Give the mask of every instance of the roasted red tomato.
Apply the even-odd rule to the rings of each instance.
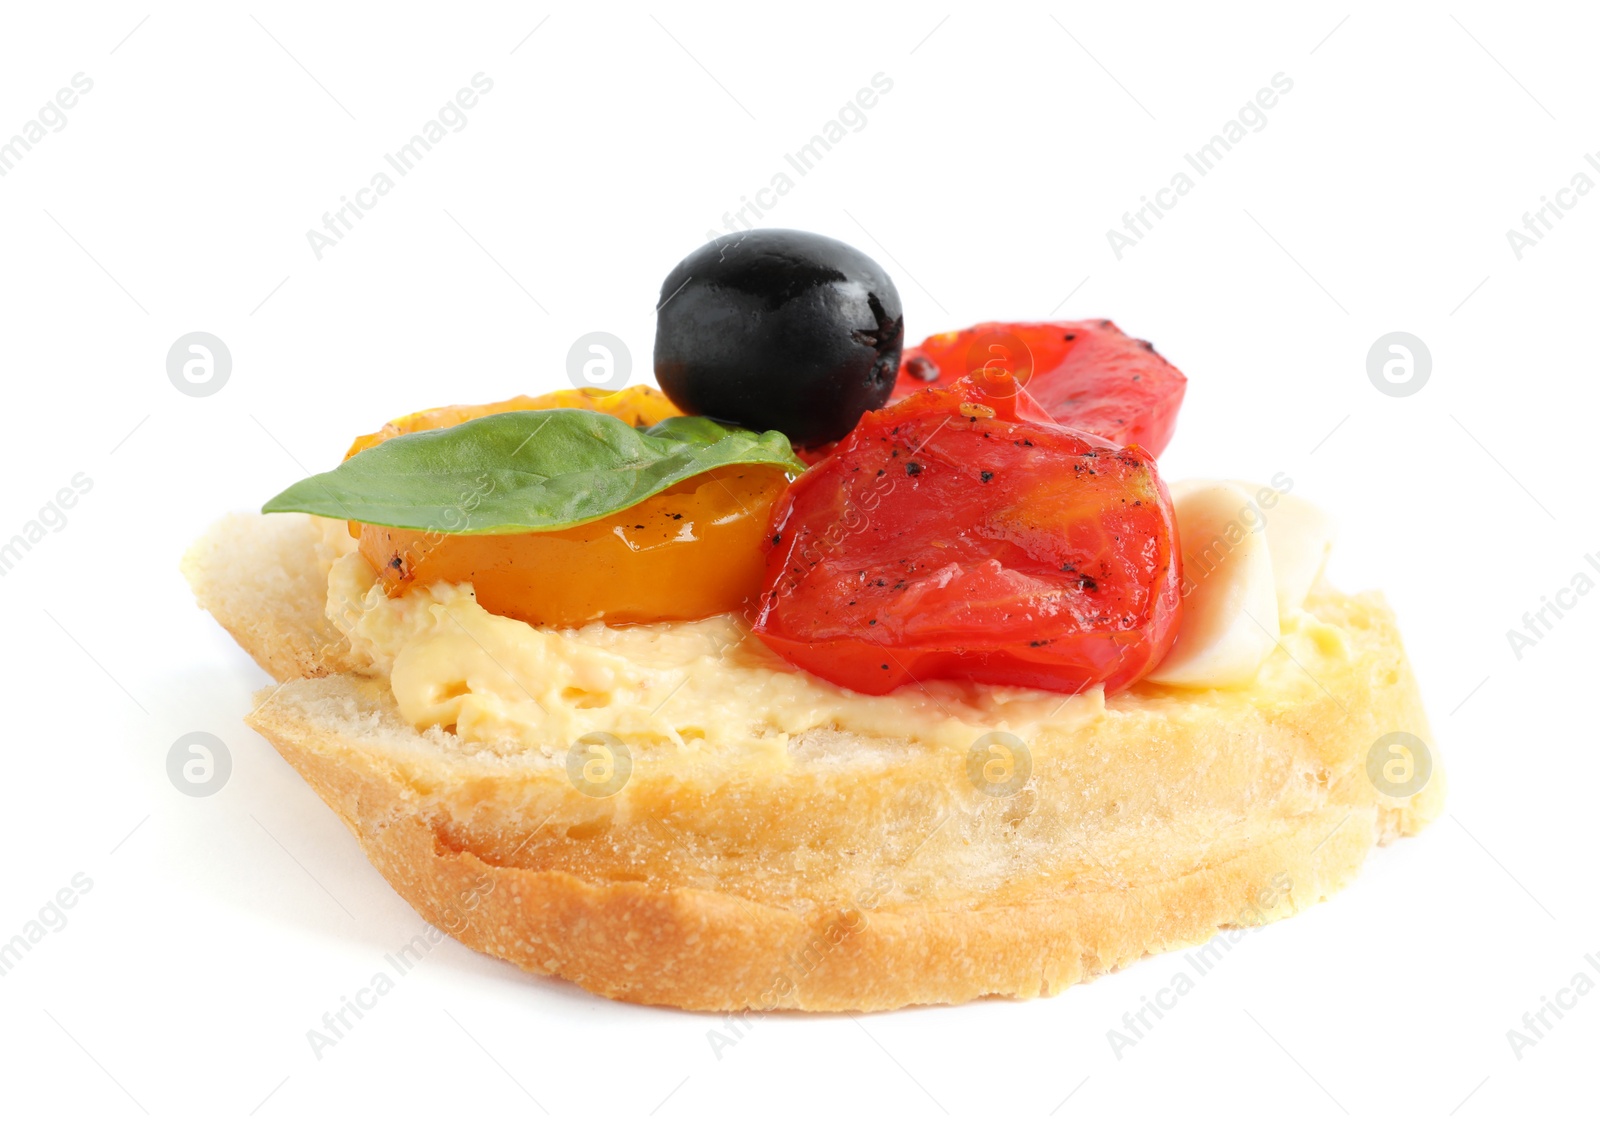
[[[894,394],[897,399],[932,386],[944,386],[964,376],[1015,378],[1056,421],[1103,437],[1119,447],[1137,444],[1158,457],[1172,436],[1187,378],[1156,352],[1149,341],[1128,338],[1111,321],[1102,319],[1082,322],[1024,323],[983,323],[965,330],[936,335],[905,352]]]
[[[1172,506],[1149,455],[1138,447],[1120,448],[1052,421],[1027,394],[1002,383],[969,379],[919,393],[864,417],[855,430],[792,484],[773,509],[765,587],[754,630],[769,647],[798,666],[850,689],[877,694],[915,680],[966,679],[1075,693],[1100,682],[1112,693],[1141,678],[1165,655],[1178,629],[1180,577]]]

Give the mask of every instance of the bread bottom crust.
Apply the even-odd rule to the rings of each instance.
[[[922,1003],[955,1003],[985,996],[1044,997],[1148,955],[1202,943],[1221,932],[1257,927],[1325,898],[1348,883],[1386,830],[1378,808],[1331,806],[1259,827],[1245,851],[1189,872],[1152,882],[1095,890],[1069,888],[1021,903],[974,906],[967,899],[871,909],[860,900],[803,913],[712,890],[654,885],[647,881],[591,881],[564,871],[492,864],[471,850],[449,845],[399,782],[382,772],[366,772],[315,728],[260,711],[250,719],[353,832],[377,870],[426,920],[470,947],[539,974],[560,977],[608,998],[706,1011],[874,1011]],[[1234,941],[1226,934],[1199,954],[1205,964]]]

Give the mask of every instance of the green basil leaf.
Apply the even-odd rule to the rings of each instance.
[[[502,413],[474,419],[455,426],[395,437],[355,455],[332,470],[298,482],[266,503],[262,512],[300,512],[391,527],[465,534],[504,534],[565,529],[614,514],[702,472],[738,465],[765,465],[796,474],[804,469],[784,435],[774,430],[759,434],[699,417],[671,417],[644,431],[592,410],[561,408]]]

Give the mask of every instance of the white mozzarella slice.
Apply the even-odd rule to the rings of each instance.
[[[1322,572],[1332,548],[1336,525],[1331,516],[1310,501],[1260,485],[1234,481],[1235,485],[1255,500],[1266,524],[1266,534],[1271,553],[1280,616],[1286,617],[1302,607],[1312,587]]]
[[[1174,646],[1148,679],[1156,683],[1191,688],[1221,688],[1249,683],[1276,644],[1279,630],[1278,598],[1270,544],[1251,497],[1231,483],[1180,484],[1172,488],[1184,577],[1182,619]]]

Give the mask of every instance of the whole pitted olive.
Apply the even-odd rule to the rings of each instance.
[[[659,386],[681,410],[758,430],[778,429],[799,447],[843,438],[866,411],[884,406],[893,390],[903,343],[904,327],[900,297],[888,274],[871,258],[842,242],[811,233],[780,229],[764,229],[718,237],[683,260],[664,280],[658,308],[654,363]]]

